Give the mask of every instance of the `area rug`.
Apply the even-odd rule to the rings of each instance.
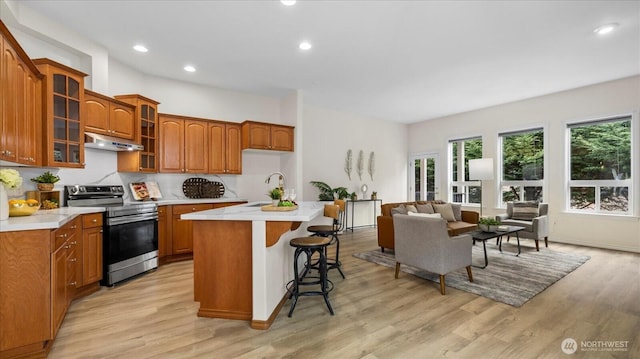
[[[487,243],[487,251],[489,262],[488,266],[484,269],[472,267],[474,282],[469,282],[465,268],[446,275],[446,286],[469,292],[516,307],[519,307],[554,283],[573,271],[587,261],[590,257],[576,254],[557,252],[542,247],[538,253],[533,249],[523,248],[519,257],[512,252],[508,252],[504,247],[502,253],[496,248]],[[377,249],[371,251],[354,254],[354,257],[395,269],[395,257],[393,251],[387,250],[384,254]],[[440,279],[438,275],[411,266],[401,265],[401,271],[438,283]],[[479,266],[484,265],[484,256],[481,244],[475,244],[473,248],[473,264]],[[393,270],[389,275],[393,276]]]

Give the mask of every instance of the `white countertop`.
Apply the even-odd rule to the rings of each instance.
[[[56,229],[68,222],[78,215],[100,212],[104,212],[106,207],[62,207],[62,208],[47,210],[40,209],[31,216],[15,217],[10,217],[8,220],[0,221],[0,232],[46,229]],[[226,198],[183,199],[167,199],[155,201],[147,201],[161,205],[187,204],[208,203],[217,203],[240,202],[246,201],[246,199],[236,198]],[[142,203],[142,201],[128,201],[125,203]]]
[[[325,203],[321,202],[312,201],[308,202],[298,202],[298,209],[291,211],[262,211],[261,206],[271,204],[266,202],[253,202],[245,204],[222,208],[195,212],[181,215],[181,219],[192,220],[216,220],[239,221],[293,221],[308,222],[323,214]]]
[[[155,203],[160,206],[161,205],[189,204],[215,203],[243,202],[247,202],[247,199],[239,198],[221,197],[223,198],[212,198],[190,199],[187,198],[183,199],[161,199],[154,201],[128,201],[125,203]]]
[[[104,207],[64,207],[56,209],[46,210],[41,209],[32,215],[20,217],[9,217],[9,219],[4,221],[0,221],[0,232],[46,229],[53,229],[58,228],[71,220],[78,215],[79,215],[106,211]]]

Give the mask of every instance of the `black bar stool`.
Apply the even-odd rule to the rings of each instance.
[[[346,202],[343,200],[335,200],[333,205],[329,204],[325,205],[324,210],[324,216],[332,218],[333,220],[331,225],[315,225],[307,227],[307,231],[313,233],[313,236],[331,237],[331,241],[330,245],[336,245],[336,254],[335,259],[331,259],[327,258],[328,269],[337,269],[344,280],[345,276],[341,268],[341,263],[339,257],[340,243],[338,233],[344,230],[345,218],[346,211],[345,210]],[[326,249],[325,250],[325,256],[327,256]]]
[[[307,296],[322,295],[331,315],[335,315],[329,301],[328,294],[333,288],[333,283],[327,277],[327,271],[326,248],[331,242],[330,238],[315,236],[310,237],[305,237],[295,238],[290,241],[290,246],[295,247],[294,260],[294,279],[287,284],[287,290],[291,293],[290,297],[292,301],[288,317],[291,317],[296,305],[299,296]],[[301,274],[298,267],[298,258],[303,252],[306,256],[305,268]],[[319,286],[319,290],[302,291],[301,286],[313,286],[311,285]],[[314,253],[319,253],[319,259],[312,267],[311,260]],[[319,273],[317,277],[308,275],[312,269],[317,269]]]

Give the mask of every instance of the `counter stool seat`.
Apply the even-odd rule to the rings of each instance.
[[[296,305],[299,296],[309,296],[322,295],[331,315],[335,315],[329,301],[328,294],[333,288],[333,283],[327,279],[327,260],[325,252],[327,246],[332,242],[330,237],[312,236],[310,237],[302,237],[291,239],[289,245],[295,248],[294,259],[294,279],[287,284],[287,289],[292,300],[291,307],[288,316],[291,317]],[[299,255],[303,253],[307,256],[302,273],[299,271],[298,264]],[[319,290],[301,290],[301,286],[319,286]],[[320,254],[317,262],[312,265],[311,258],[316,253]],[[318,276],[309,276],[311,269],[318,269]]]
[[[328,269],[337,269],[344,280],[345,276],[341,268],[342,266],[339,256],[340,250],[340,243],[338,233],[344,229],[346,212],[345,209],[346,204],[344,200],[335,200],[333,204],[326,204],[324,207],[324,216],[332,219],[332,225],[313,225],[307,227],[307,231],[312,233],[312,236],[331,237],[331,241],[330,245],[335,245],[335,258],[327,258]],[[325,256],[328,256],[325,247]]]

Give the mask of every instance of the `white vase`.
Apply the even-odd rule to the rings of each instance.
[[[3,220],[7,220],[9,217],[9,211],[8,196],[6,191],[4,185],[0,184],[0,221]]]

